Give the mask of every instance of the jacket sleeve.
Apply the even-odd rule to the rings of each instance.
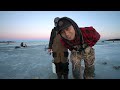
[[[95,45],[100,38],[100,34],[93,28],[93,33],[92,37],[93,39],[92,40],[91,47]]]
[[[48,49],[52,49],[52,47],[53,41],[56,35],[56,33],[55,29],[52,29],[49,42],[49,46]]]
[[[90,27],[81,28],[82,33],[84,40],[85,43],[87,43],[87,45],[91,47],[95,45],[100,38],[100,35],[92,26]]]

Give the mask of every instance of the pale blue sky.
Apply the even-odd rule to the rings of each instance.
[[[120,25],[120,11],[0,11],[0,40],[37,40],[49,40],[50,35],[51,31],[54,26],[54,22],[53,22],[55,17],[62,17],[66,16],[72,19],[77,23],[79,27],[83,27],[92,26],[101,34],[101,39],[116,38],[120,38],[120,29],[119,31]]]

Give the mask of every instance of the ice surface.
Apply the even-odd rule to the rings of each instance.
[[[52,72],[52,57],[46,50],[45,52],[45,47],[49,46],[48,45],[48,42],[39,41],[35,42],[27,42],[25,43],[29,46],[25,48],[19,48],[15,49],[15,46],[19,46],[20,44],[20,42],[12,43],[8,44],[4,44],[0,43],[0,79],[56,79],[56,74]],[[95,63],[95,79],[120,79],[120,69],[116,69],[112,67],[116,66],[120,66],[120,41],[112,42],[108,41],[110,42],[98,42],[95,46],[94,45],[96,58]],[[72,76],[72,72],[71,63],[70,61],[69,68],[69,79],[73,79]],[[82,62],[83,69],[84,71],[84,62]]]

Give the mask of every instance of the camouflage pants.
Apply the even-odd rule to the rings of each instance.
[[[93,79],[94,77],[94,69],[95,71],[94,67],[95,55],[94,49],[90,47],[87,47],[84,51],[80,52],[75,51],[71,51],[70,59],[72,64],[72,70],[73,78],[76,79],[82,79],[81,66],[81,61],[83,58],[85,66],[84,73],[83,75],[84,79]]]

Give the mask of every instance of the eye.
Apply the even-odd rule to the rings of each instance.
[[[70,31],[70,29],[72,28],[68,27],[67,26],[66,31]]]
[[[64,31],[65,30],[61,31],[61,34],[65,33],[64,32]]]

